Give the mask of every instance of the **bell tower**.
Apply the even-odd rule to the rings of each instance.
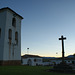
[[[7,7],[5,8],[0,9],[0,65],[20,65],[21,63],[21,20],[24,18],[11,9]]]

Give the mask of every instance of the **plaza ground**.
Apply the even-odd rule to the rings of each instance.
[[[52,68],[48,66],[0,66],[0,75],[75,75],[75,74],[66,74],[58,73],[48,72],[45,70]]]

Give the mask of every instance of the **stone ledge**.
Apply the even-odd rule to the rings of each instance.
[[[0,61],[0,65],[21,65],[21,60],[9,60],[7,61]]]

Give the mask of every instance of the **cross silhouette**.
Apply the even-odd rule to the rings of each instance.
[[[58,39],[62,41],[62,62],[64,62],[64,40],[66,40],[66,37],[62,37],[64,36],[62,34],[61,38]]]

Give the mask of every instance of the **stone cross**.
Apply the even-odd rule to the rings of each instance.
[[[66,38],[65,36],[64,38],[62,34],[61,38],[58,39],[62,41],[62,62],[64,62],[64,41]]]

